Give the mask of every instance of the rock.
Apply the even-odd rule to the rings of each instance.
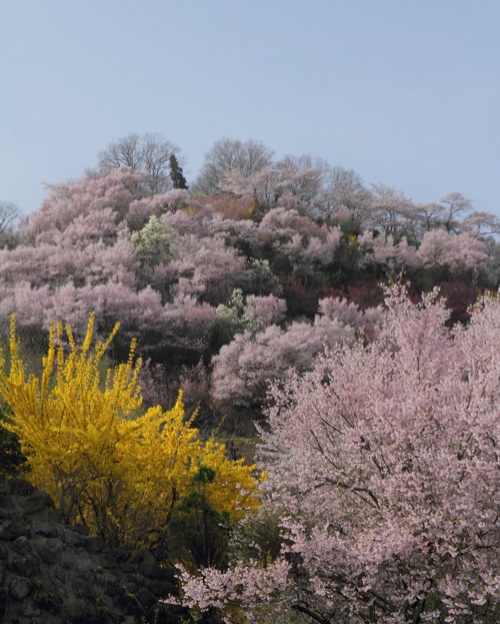
[[[27,578],[21,577],[13,577],[10,582],[9,587],[9,595],[15,600],[22,600],[28,596],[31,590],[32,586],[31,582]]]
[[[115,556],[113,554],[109,553],[104,553],[102,556],[101,560],[101,564],[103,568],[108,569],[113,569],[117,567],[117,560]]]
[[[63,527],[53,522],[42,521],[37,524],[36,529],[36,534],[42,537],[49,538],[56,538],[63,539],[65,535],[65,531]]]
[[[50,498],[36,490],[26,481],[19,479],[9,481],[0,479],[0,624],[137,624],[141,621],[163,624],[178,624],[187,613],[173,607],[160,604],[160,599],[175,591],[173,572],[160,566],[150,552],[142,552],[133,558],[125,549],[110,548],[104,540],[89,535],[89,529],[82,525],[73,526],[63,523]]]
[[[66,584],[67,580],[67,572],[63,569],[59,567],[55,567],[54,572],[53,570],[54,577],[54,581],[58,582],[60,584]]]
[[[153,579],[161,579],[162,573],[161,567],[157,561],[154,558],[150,552],[144,550],[139,556],[137,563],[137,565],[139,572],[148,578]]]
[[[10,479],[9,482],[9,487],[10,493],[19,496],[26,497],[35,492],[35,489],[29,481],[22,479]]]
[[[21,536],[30,536],[30,527],[27,521],[8,521],[0,527],[0,540],[14,540]]]
[[[25,513],[30,514],[36,514],[45,510],[48,509],[54,508],[54,504],[52,500],[48,495],[39,492],[23,499],[20,503]]]
[[[20,604],[20,614],[26,618],[34,618],[41,615],[41,610],[37,605],[32,598],[25,598]],[[33,621],[33,619],[30,620]]]
[[[0,591],[0,624],[2,624],[6,623],[6,621],[5,617],[7,609],[8,601],[8,596],[7,591],[5,588],[1,588]]]
[[[75,624],[81,622],[81,624],[87,624],[90,614],[88,605],[81,599],[71,597],[63,601],[63,605],[61,611],[61,615],[65,621]]]
[[[63,603],[63,597],[55,590],[40,588],[39,590],[35,591],[34,600],[41,609],[53,615],[57,615],[61,610]]]
[[[20,554],[27,554],[32,552],[32,545],[31,540],[24,536],[20,536],[14,540],[12,546],[15,551]]]
[[[84,542],[84,547],[86,551],[90,553],[97,554],[102,553],[106,547],[106,542],[102,538],[96,537],[87,537]]]
[[[11,572],[20,576],[30,577],[38,573],[40,569],[40,560],[34,554],[28,554],[13,557],[8,564],[8,568]]]
[[[80,534],[80,535],[87,536],[91,533],[88,527],[82,524],[74,524],[76,525],[71,525],[71,530]]]
[[[10,493],[0,492],[0,507],[5,509],[4,513],[8,515],[8,508],[11,503],[11,498]]]
[[[45,564],[52,565],[61,562],[63,555],[63,544],[59,539],[53,538],[46,538],[40,537],[32,540],[33,548],[40,558]]]
[[[8,549],[5,543],[1,542],[0,543],[0,561],[4,561],[8,559]]]
[[[70,529],[64,529],[64,541],[67,546],[82,546],[85,540],[85,536],[78,532]]]

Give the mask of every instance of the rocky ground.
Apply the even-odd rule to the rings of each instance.
[[[0,624],[97,624],[174,623],[180,621],[182,613],[179,608],[162,606],[157,600],[175,591],[173,571],[160,566],[149,552],[138,553],[132,558],[124,550],[109,548],[102,539],[90,536],[86,527],[68,525],[63,523],[50,498],[34,488],[26,480],[0,480]]]

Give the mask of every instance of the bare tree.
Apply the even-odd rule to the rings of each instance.
[[[372,220],[375,225],[383,228],[386,235],[408,234],[408,229],[413,235],[415,232],[415,225],[413,222],[417,219],[417,214],[410,199],[405,196],[403,192],[384,184],[371,184],[371,191],[372,197],[371,206]]]
[[[319,202],[324,190],[325,179],[328,169],[327,163],[321,159],[317,158],[313,158],[307,154],[299,157],[288,155],[276,164],[274,167],[282,173],[281,192],[282,195],[291,197],[298,201],[302,208],[311,209]]]
[[[457,221],[457,216],[467,212],[471,212],[473,207],[471,200],[467,199],[459,192],[452,192],[441,199],[441,204],[443,207],[443,215],[442,222],[445,229],[449,232],[456,232],[459,227],[459,223]]]
[[[360,177],[355,171],[346,169],[340,166],[336,166],[331,169],[329,180],[325,194],[325,200],[323,206],[323,216],[330,219],[334,218],[339,214],[348,214],[350,219],[359,224],[364,220],[366,214],[370,207],[371,199],[371,194],[364,186]]]
[[[424,204],[420,204],[418,208],[420,212],[422,220],[424,232],[439,228],[442,220],[443,206],[435,202]]]
[[[170,156],[179,153],[179,148],[158,134],[149,133],[141,136],[133,133],[109,144],[107,148],[98,154],[98,168],[101,173],[124,166],[137,170],[147,172],[150,177],[150,189],[153,194],[164,193],[172,187],[172,183],[169,172],[170,168]]]
[[[0,247],[9,246],[15,238],[13,228],[20,215],[20,211],[18,205],[12,201],[0,200]]]
[[[143,157],[140,145],[140,137],[136,134],[131,134],[118,140],[110,143],[105,150],[99,152],[98,157],[98,166],[101,171],[107,171],[124,166],[134,169],[141,169],[143,165]]]
[[[226,186],[226,175],[231,172],[237,172],[244,178],[248,178],[254,174],[271,166],[273,153],[259,141],[249,140],[243,143],[239,140],[224,138],[215,143],[211,150],[205,156],[205,160],[199,175],[193,186],[195,191],[210,194],[220,192]]]

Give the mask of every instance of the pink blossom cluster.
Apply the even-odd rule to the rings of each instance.
[[[181,603],[191,608],[195,611],[201,612],[216,608],[224,610],[224,621],[228,624],[236,624],[241,621],[241,610],[245,613],[248,622],[257,624],[261,617],[276,612],[283,613],[284,600],[287,590],[290,566],[286,561],[282,560],[265,567],[258,562],[239,563],[233,566],[228,571],[224,572],[214,569],[204,569],[198,577],[192,575],[181,567],[179,576],[183,590],[183,601],[167,597],[166,602],[173,604]]]
[[[387,291],[383,317],[373,340],[335,343],[317,357],[311,371],[291,371],[273,390],[268,416],[269,430],[263,433],[259,454],[260,466],[269,472],[264,487],[268,508],[280,516],[284,541],[281,556],[270,565],[248,561],[225,573],[208,569],[197,575],[182,574],[185,604],[204,610],[211,606],[220,608],[230,622],[236,609],[255,617],[261,607],[262,595],[255,589],[255,600],[244,589],[247,579],[250,587],[266,586],[266,606],[278,609],[289,608],[312,616],[317,622],[384,622],[399,624],[410,622],[493,623],[500,609],[500,361],[500,348],[497,336],[500,325],[500,302],[496,296],[486,296],[475,306],[468,326],[446,327],[448,313],[435,291],[424,297],[420,304],[411,303],[404,287],[397,285]]]

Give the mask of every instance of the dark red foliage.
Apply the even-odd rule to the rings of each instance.
[[[363,310],[367,308],[374,307],[383,303],[384,299],[383,291],[379,282],[361,282],[348,285],[348,301],[355,303]]]
[[[443,282],[439,284],[441,295],[445,298],[447,307],[451,310],[449,324],[463,323],[467,323],[470,318],[469,308],[477,299],[479,294],[479,290],[477,286],[472,284],[461,281],[454,282]]]
[[[282,281],[283,295],[287,305],[287,315],[291,318],[305,316],[312,319],[316,313],[318,308],[319,292],[317,289],[308,289],[300,282],[289,275]]]

